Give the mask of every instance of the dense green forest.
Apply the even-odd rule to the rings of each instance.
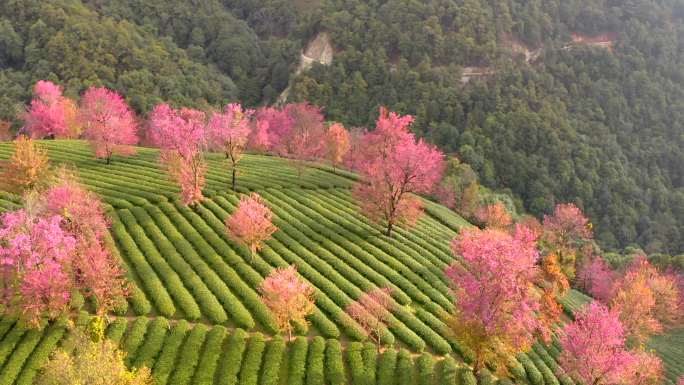
[[[75,96],[93,83],[119,90],[139,112],[144,113],[161,100],[203,108],[236,99],[253,106],[272,103],[289,84],[291,100],[306,100],[324,107],[328,118],[352,126],[370,126],[380,105],[417,116],[415,131],[471,165],[484,186],[513,194],[519,209],[541,216],[559,202],[574,201],[592,217],[598,239],[604,247],[617,249],[636,243],[649,252],[684,253],[684,0],[296,0],[206,0],[202,1],[122,0],[6,0],[0,6],[0,119],[11,120],[30,98],[31,85],[38,79],[50,79],[65,86],[67,96]],[[331,66],[318,65],[294,77],[301,49],[320,31],[328,31],[336,52]],[[605,36],[609,48],[571,43],[573,36]],[[479,67],[486,76],[474,77],[465,85],[461,78],[465,67]],[[535,53],[525,58],[524,49]]]

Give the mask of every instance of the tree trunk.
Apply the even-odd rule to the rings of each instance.
[[[236,170],[235,165],[233,165],[232,172],[232,189],[235,193],[236,189]]]
[[[385,235],[389,237],[391,237],[391,235],[393,227],[393,222],[389,220]]]
[[[111,162],[111,156],[108,156],[106,159],[106,163],[108,166]]]

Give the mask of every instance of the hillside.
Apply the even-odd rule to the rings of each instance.
[[[455,153],[474,168],[485,186],[513,195],[519,209],[540,216],[549,212],[557,202],[574,201],[590,215],[603,248],[618,250],[635,243],[649,253],[681,254],[684,250],[684,184],[682,146],[684,84],[682,40],[684,7],[680,1],[635,0],[625,4],[608,1],[433,0],[420,2],[401,0],[372,2],[325,0],[292,2],[280,0],[138,1],[59,0],[52,2],[11,0],[0,4],[0,120],[10,120],[18,130],[16,115],[30,99],[30,87],[39,79],[51,79],[65,86],[67,96],[76,96],[90,85],[102,85],[119,91],[138,112],[146,113],[161,99],[188,106],[217,106],[236,99],[251,106],[275,103],[281,94],[292,100],[307,100],[325,108],[327,118],[352,126],[370,126],[379,105],[417,116],[415,131],[448,152]],[[299,71],[301,53],[322,34],[330,38],[334,59],[330,65],[314,65],[307,71]]]
[[[259,191],[273,210],[279,230],[252,261],[247,250],[235,244],[224,232],[223,219],[233,211],[238,197],[229,190],[229,178],[220,156],[211,156],[206,200],[192,209],[177,202],[177,191],[156,164],[157,150],[140,148],[137,157],[115,158],[111,166],[92,159],[91,150],[81,141],[41,141],[53,162],[71,164],[78,170],[83,183],[110,204],[111,237],[134,285],[128,308],[115,315],[107,332],[129,353],[128,363],[151,364],[156,378],[168,378],[170,384],[226,383],[228,374],[239,375],[241,385],[257,383],[242,379],[251,376],[269,377],[277,373],[278,383],[299,383],[294,376],[317,377],[323,364],[328,384],[343,366],[349,383],[363,383],[357,376],[378,375],[377,384],[393,384],[392,369],[397,364],[401,384],[413,383],[413,371],[422,384],[462,384],[445,378],[464,366],[458,342],[448,336],[441,317],[454,306],[442,269],[454,260],[448,243],[467,222],[446,208],[426,201],[427,214],[412,231],[399,228],[392,239],[381,235],[382,230],[359,214],[349,192],[352,175],[336,175],[326,166],[313,165],[298,182],[295,171],[282,159],[259,155],[246,155],[240,182],[243,191]],[[285,356],[270,314],[258,298],[256,288],[273,268],[294,264],[302,276],[316,287],[316,310],[311,317],[311,329],[298,332],[305,337],[289,344]],[[64,326],[57,322],[44,330],[27,331],[6,318],[0,324],[0,384],[29,384],[41,362],[65,335]],[[395,304],[391,326],[382,339],[395,347],[379,353],[354,321],[341,309],[371,287],[390,287]],[[557,346],[536,344],[532,352],[520,355],[511,368],[518,384],[542,376],[555,378]],[[0,191],[0,211],[16,208],[20,197]],[[6,159],[13,151],[10,143],[0,143],[0,159]],[[274,357],[284,357],[279,370]],[[173,327],[167,331],[167,320]]]

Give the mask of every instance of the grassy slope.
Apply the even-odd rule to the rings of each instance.
[[[381,235],[381,229],[359,214],[349,192],[354,175],[335,175],[325,166],[312,167],[299,182],[295,171],[283,159],[249,154],[244,158],[238,183],[241,192],[258,191],[273,208],[279,230],[253,260],[247,250],[235,244],[224,234],[222,222],[234,208],[239,197],[230,191],[227,164],[217,155],[211,155],[206,191],[207,199],[192,210],[176,202],[177,190],[156,163],[157,151],[143,148],[135,158],[117,159],[109,166],[93,159],[87,145],[78,141],[42,141],[53,162],[71,163],[79,172],[85,185],[100,194],[111,207],[112,239],[136,287],[118,327],[125,331],[125,320],[132,317],[168,318],[172,324],[210,325],[210,331],[167,333],[150,334],[153,323],[136,327],[148,329],[143,345],[157,343],[144,349],[123,337],[124,348],[138,347],[131,355],[132,364],[138,351],[146,351],[145,361],[171,383],[189,383],[196,367],[173,362],[199,360],[199,365],[217,366],[230,375],[230,365],[238,365],[234,374],[243,383],[252,383],[250,372],[278,373],[278,383],[296,383],[302,365],[307,383],[317,384],[319,361],[324,362],[326,384],[336,378],[333,368],[340,365],[332,339],[342,342],[349,383],[358,383],[358,363],[354,358],[366,338],[356,324],[343,313],[344,306],[372,287],[391,287],[396,305],[392,325],[382,338],[405,350],[398,358],[384,353],[377,358],[377,383],[382,383],[380,374],[396,363],[412,372],[414,364],[405,359],[414,356],[416,375],[425,379],[424,384],[455,383],[449,378],[454,360],[460,361],[458,344],[447,336],[441,317],[451,309],[451,297],[441,270],[453,261],[448,242],[467,222],[444,207],[426,202],[427,214],[413,230],[398,229],[391,240]],[[268,358],[282,355],[270,340],[275,331],[270,314],[257,299],[257,286],[272,269],[294,263],[301,274],[317,288],[317,308],[308,330],[302,327],[298,333],[310,338],[288,348],[285,359],[297,360],[273,369]],[[11,384],[16,376],[25,384],[43,353],[52,349],[63,334],[51,329],[42,333],[8,332],[0,343],[19,368],[0,362],[0,384]],[[554,377],[556,348],[537,345],[533,353],[519,357],[518,378]],[[258,340],[247,347],[242,368],[236,357],[241,355],[231,343],[215,341],[222,331],[212,332],[218,324],[227,327],[230,335],[239,327],[252,336],[262,332],[267,340],[265,351]],[[0,210],[17,207],[19,197],[0,192]],[[196,383],[225,383],[225,375],[197,375]],[[0,144],[0,159],[5,159],[12,153],[10,144]],[[303,365],[297,357],[306,346],[313,354]],[[320,358],[321,343],[313,339],[319,336],[328,339],[325,354]],[[194,348],[172,350],[175,343]],[[375,361],[368,352],[364,365]],[[412,382],[411,376],[399,383]],[[416,358],[425,351],[424,359]]]

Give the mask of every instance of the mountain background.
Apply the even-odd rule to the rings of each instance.
[[[238,100],[249,106],[304,100],[324,107],[328,119],[359,127],[371,127],[380,105],[416,117],[415,132],[471,165],[484,186],[513,196],[518,209],[539,216],[549,212],[557,202],[574,201],[592,218],[597,238],[604,248],[617,250],[636,244],[650,253],[684,254],[684,0],[399,0],[377,1],[333,0],[57,0],[1,0],[0,5],[0,118],[20,127],[16,117],[30,99],[32,84],[43,78],[63,84],[67,96],[76,97],[90,85],[103,85],[120,91],[137,111],[144,114],[160,101],[203,108]],[[333,59],[302,70],[299,57],[311,41],[317,41]]]

